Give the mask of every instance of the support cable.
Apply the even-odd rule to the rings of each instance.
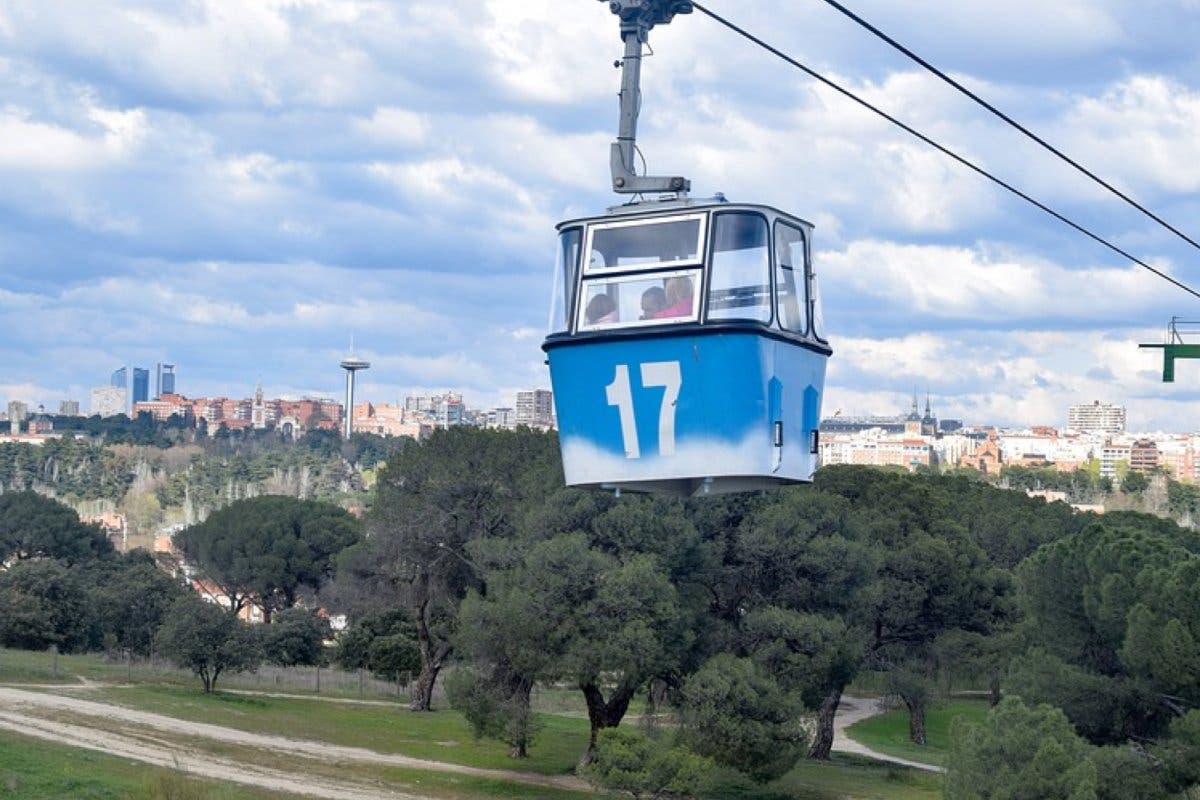
[[[1028,194],[1003,180],[845,88],[742,28],[708,9],[699,3],[693,2],[693,7],[720,24],[804,72],[811,77],[879,116],[981,176],[1020,198],[1094,241],[1199,299],[1200,292],[1154,267]]]
[[[1084,175],[1193,247],[1200,250],[1200,243],[1166,221],[1131,197],[1066,154],[935,66],[846,7],[836,0],[822,0],[826,3],[897,50],[988,111]]]

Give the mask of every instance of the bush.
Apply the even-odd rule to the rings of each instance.
[[[715,767],[712,761],[680,747],[669,748],[656,741],[630,731],[613,728],[602,730],[598,735],[595,755],[591,764],[584,769],[584,777],[599,789],[626,793],[636,798],[691,797],[706,790],[711,782]]]
[[[447,676],[445,683],[448,699],[452,707],[464,715],[476,738],[493,738],[510,745],[510,755],[523,758],[543,725],[529,706],[529,685],[487,678],[472,668],[459,668]]]
[[[324,663],[324,642],[331,635],[328,621],[305,609],[296,608],[283,611],[275,615],[271,624],[262,626],[258,632],[264,660],[278,666],[311,666]]]
[[[1017,699],[1009,697],[990,712],[984,723],[976,725],[959,718],[952,724],[950,753],[944,795],[947,800],[995,800],[1026,797],[1042,800],[1097,800],[1097,767],[1090,757],[1094,749],[1078,736],[1061,710],[1045,705],[1029,708]]]
[[[789,771],[805,753],[807,735],[801,722],[804,709],[799,697],[783,690],[773,678],[761,670],[750,660],[723,654],[710,659],[684,686],[681,712],[683,742],[695,752],[711,758],[717,763],[740,770],[760,782],[772,780]]]

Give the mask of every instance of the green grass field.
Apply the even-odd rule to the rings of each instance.
[[[935,702],[927,713],[926,723],[928,744],[922,747],[909,742],[908,715],[905,709],[894,710],[849,726],[847,733],[851,738],[881,753],[924,763],[945,766],[950,741],[949,728],[955,718],[964,717],[973,722],[983,721],[990,707],[986,701],[955,699]]]
[[[446,708],[434,713],[415,713],[398,704],[392,707],[364,706],[312,700],[238,695],[218,692],[207,696],[197,689],[168,686],[143,685],[132,687],[106,688],[86,693],[86,698],[193,721],[209,723],[246,731],[314,740],[427,759],[494,769],[513,769],[544,774],[570,774],[585,746],[589,731],[586,719],[542,714],[544,727],[531,751],[530,758],[517,765],[507,754],[507,745],[491,740],[476,741],[462,716]]]
[[[571,774],[587,740],[588,727],[579,693],[569,689],[540,689],[535,698],[544,726],[526,761],[512,761],[504,744],[488,740],[475,741],[463,717],[444,706],[434,714],[414,714],[401,703],[384,706],[341,704],[318,699],[251,696],[228,693],[204,695],[193,676],[170,669],[133,669],[97,656],[59,656],[56,671],[50,654],[0,650],[0,683],[77,684],[80,677],[107,685],[77,693],[83,698],[246,731],[320,741],[469,766],[553,775]],[[0,800],[69,797],[87,800],[155,800],[148,787],[155,780],[177,780],[171,772],[71,748],[51,747],[15,736],[0,735]],[[830,764],[803,762],[781,779],[763,788],[731,772],[725,776],[709,796],[726,800],[935,800],[941,793],[941,777],[846,756],[836,756]],[[567,800],[580,794],[532,787],[515,782],[365,765],[354,769],[354,776],[409,791],[423,790],[433,797],[478,799]],[[905,747],[907,724],[904,714],[888,714],[853,727],[855,738],[881,751],[938,764],[945,749],[948,720],[959,713],[986,714],[986,703],[956,702],[930,712],[930,749]],[[219,800],[273,797],[261,791],[192,782],[202,793],[183,797]],[[214,742],[203,748],[225,756]]]
[[[56,745],[0,731],[0,798],[7,800],[157,800],[174,796],[184,800],[292,800],[298,796],[267,792],[263,790],[189,779],[173,772],[85,750]]]

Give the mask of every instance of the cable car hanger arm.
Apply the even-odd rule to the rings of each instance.
[[[676,14],[692,13],[693,5],[689,0],[599,0],[608,4],[612,12],[621,19],[620,34],[625,45],[625,53],[620,65],[622,69],[622,87],[620,95],[620,123],[617,141],[612,144],[610,156],[613,190],[620,194],[673,192],[682,195],[691,190],[690,180],[681,176],[659,176],[637,175],[635,169],[637,126],[641,103],[640,77],[643,45],[648,39],[649,32],[656,24],[668,24]]]

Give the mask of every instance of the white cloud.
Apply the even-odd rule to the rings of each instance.
[[[429,123],[427,115],[396,107],[384,107],[375,109],[371,117],[355,119],[354,126],[370,139],[391,144],[414,146],[426,143],[429,135]]]
[[[1100,97],[1080,97],[1064,117],[1062,125],[1074,148],[1088,162],[1104,165],[1104,172],[1115,176],[1127,185],[1147,185],[1153,190],[1177,193],[1196,192],[1200,187],[1200,93],[1164,76],[1138,75],[1107,89]]]
[[[9,106],[0,111],[0,169],[28,172],[55,172],[96,169],[110,166],[133,155],[146,133],[146,116],[143,110],[120,111],[93,107],[87,109],[87,115],[95,124],[92,131],[83,132],[37,119],[31,110]]]
[[[610,204],[607,158],[617,118],[617,22],[603,3],[493,0],[129,0],[120,4],[0,0],[0,273],[0,327],[19,340],[0,380],[71,387],[98,381],[97,364],[169,357],[183,365],[192,391],[229,392],[261,371],[267,384],[337,389],[336,350],[355,332],[376,363],[364,386],[452,385],[497,400],[497,388],[546,382],[539,341],[557,217],[589,214]],[[888,410],[925,382],[963,417],[1048,416],[1074,394],[1128,397],[1162,419],[1185,412],[1170,398],[1192,385],[1160,386],[1153,356],[1131,349],[1130,325],[1154,326],[1181,307],[1175,290],[1031,214],[992,186],[696,14],[651,34],[656,56],[647,59],[641,143],[653,172],[690,175],[700,195],[723,189],[733,199],[769,202],[813,220],[834,356],[829,390],[852,412]],[[1180,3],[1085,0],[906,4],[865,0],[860,11],[1101,172],[1146,197],[1169,218],[1194,219],[1200,178],[1200,90],[1189,66],[1194,43],[1179,46]],[[1195,261],[1112,201],[820,4],[713,3],[869,99],[1187,279]]]
[[[909,316],[915,325],[929,324],[928,320],[1010,321],[1040,319],[1059,325],[1071,320],[1093,320],[1098,326],[1113,318],[1127,318],[1140,310],[1161,308],[1179,299],[1179,291],[1138,266],[1068,269],[1041,257],[997,246],[953,247],[868,240],[852,242],[844,251],[819,251],[815,264],[824,284],[826,305],[848,311],[868,297],[889,317]],[[1163,270],[1170,274],[1170,265],[1162,264]]]

